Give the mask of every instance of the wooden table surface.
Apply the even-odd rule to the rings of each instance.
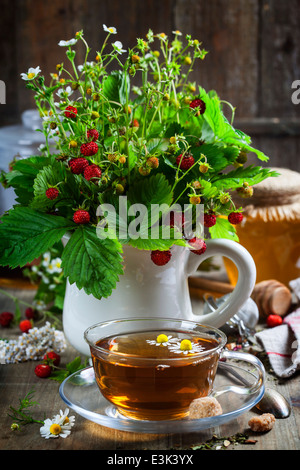
[[[125,450],[129,451],[161,450],[173,452],[177,450],[193,450],[207,441],[211,441],[213,435],[224,439],[242,433],[257,442],[245,444],[239,443],[229,445],[225,450],[300,450],[300,377],[299,373],[289,379],[280,380],[267,371],[266,386],[274,388],[281,392],[292,404],[292,413],[287,419],[277,419],[274,427],[269,433],[252,433],[248,426],[249,419],[257,414],[254,410],[248,411],[232,422],[210,430],[200,432],[184,434],[143,434],[119,431],[103,427],[87,420],[70,410],[70,415],[76,415],[75,425],[67,438],[45,439],[40,436],[40,425],[35,423],[24,426],[21,431],[11,431],[12,419],[8,417],[7,413],[10,406],[17,407],[20,398],[24,397],[30,390],[35,389],[34,400],[40,404],[34,408],[33,414],[36,419],[50,418],[61,410],[65,410],[66,406],[59,394],[59,383],[49,379],[37,378],[34,372],[37,361],[31,361],[22,363],[0,365],[0,385],[1,389],[0,416],[1,423],[0,444],[0,450]],[[79,354],[69,345],[61,355],[61,365],[63,366],[74,359]],[[7,290],[7,291],[30,303],[34,294],[33,290]],[[0,293],[0,311],[10,311],[13,307],[12,300]],[[1,328],[0,337],[9,338],[20,334],[17,327],[7,329]]]

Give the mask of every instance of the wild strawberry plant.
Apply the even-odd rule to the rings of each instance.
[[[173,204],[191,204],[194,224],[196,206],[203,205],[206,223],[206,237],[237,239],[234,225],[229,220],[240,221],[241,208],[236,208],[231,197],[234,190],[251,196],[254,185],[275,173],[261,166],[247,165],[247,154],[254,153],[261,162],[269,159],[264,153],[252,147],[250,137],[233,127],[234,109],[231,104],[220,99],[215,91],[207,91],[189,80],[195,61],[204,59],[207,53],[199,41],[175,31],[172,38],[149,31],[144,40],[139,38],[132,49],[124,50],[121,42],[110,40],[117,33],[115,28],[102,25],[107,34],[101,47],[92,54],[81,30],[72,40],[59,42],[59,46],[65,47],[68,65],[58,64],[48,85],[38,66],[21,75],[34,94],[37,107],[43,120],[45,147],[42,155],[16,161],[11,172],[2,175],[2,183],[15,189],[18,204],[2,217],[0,227],[1,265],[14,268],[30,262],[48,250],[68,232],[69,240],[61,257],[65,276],[79,287],[98,298],[109,296],[123,271],[122,260],[122,246],[126,244],[153,252],[162,251],[168,253],[173,244],[187,245],[189,241],[179,234],[177,225],[173,225],[168,238],[162,237],[161,224],[165,209],[154,217],[158,228],[156,237],[150,236],[153,220],[150,216],[152,205],[165,205],[169,211]],[[101,222],[108,223],[108,219],[97,211],[100,204],[108,204],[115,209],[116,233],[104,239],[99,238],[96,228]],[[146,206],[142,236],[132,237],[122,230],[132,219],[130,211],[136,203]],[[84,64],[78,65],[76,48],[82,42],[86,51]],[[120,212],[120,200],[124,201],[128,210],[125,219]],[[225,110],[230,112],[231,119],[225,118]]]

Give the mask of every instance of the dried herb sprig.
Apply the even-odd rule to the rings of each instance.
[[[19,399],[19,407],[15,408],[12,406],[9,407],[10,412],[7,413],[9,417],[13,419],[14,423],[12,424],[17,424],[18,426],[13,426],[12,429],[19,429],[20,425],[26,425],[31,423],[35,423],[44,424],[44,420],[35,420],[32,416],[27,410],[35,406],[40,404],[37,402],[32,400],[33,396],[35,392],[34,390],[30,390],[23,399]]]
[[[203,443],[190,446],[190,449],[195,450],[218,450],[225,449],[232,444],[254,444],[257,442],[249,439],[249,435],[242,433],[238,433],[234,435],[229,437],[218,437],[217,435],[213,435],[212,438]]]

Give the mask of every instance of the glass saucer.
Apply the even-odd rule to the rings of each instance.
[[[71,375],[62,382],[59,389],[60,396],[67,406],[83,417],[91,421],[108,428],[124,431],[142,433],[182,433],[195,432],[216,427],[235,419],[242,414],[256,405],[262,398],[264,394],[264,384],[254,393],[250,394],[239,394],[232,392],[225,393],[217,398],[222,407],[223,413],[222,415],[199,419],[195,419],[191,420],[187,418],[178,420],[151,421],[145,420],[137,420],[124,417],[118,412],[117,408],[105,399],[102,395],[97,385],[95,380],[93,367],[89,367]],[[214,389],[218,390],[224,386],[233,385],[242,387],[242,382],[236,375],[242,376],[243,380],[252,383],[255,381],[255,376],[251,370],[247,370],[227,361],[226,368],[222,366],[222,362],[219,362],[218,368],[214,384]]]

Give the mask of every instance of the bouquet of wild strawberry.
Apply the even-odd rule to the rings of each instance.
[[[184,215],[170,209],[190,205],[192,225],[196,223],[198,205],[202,205],[207,237],[237,239],[234,226],[242,220],[241,209],[234,206],[231,196],[233,190],[250,197],[254,185],[276,173],[258,166],[246,165],[248,153],[254,152],[262,162],[268,159],[262,152],[253,148],[249,136],[233,127],[234,108],[228,102],[222,101],[214,91],[207,92],[188,79],[196,60],[204,60],[206,53],[199,42],[174,30],[172,40],[163,33],[154,35],[150,29],[145,39],[138,39],[134,49],[124,50],[121,41],[110,41],[117,32],[115,28],[102,25],[107,34],[102,47],[89,59],[90,49],[81,30],[70,41],[60,41],[59,46],[66,48],[66,55],[70,65],[69,69],[62,63],[57,65],[48,87],[39,67],[30,69],[21,76],[33,92],[42,118],[45,147],[43,154],[14,162],[13,170],[1,176],[3,184],[14,188],[18,203],[3,217],[0,225],[1,265],[13,267],[23,266],[48,250],[67,233],[69,238],[62,256],[64,275],[73,283],[98,298],[109,296],[123,270],[122,261],[122,246],[127,244],[140,249],[151,251],[153,263],[164,264],[170,259],[170,249],[173,244],[188,245],[190,239],[183,234]],[[135,223],[135,236],[127,229],[134,220],[136,204],[144,206],[146,212]],[[76,64],[76,47],[80,41],[87,48],[83,65]],[[164,215],[169,212],[169,237],[163,236]],[[231,123],[223,112],[224,105],[231,112]],[[99,236],[98,227],[111,236]],[[203,239],[198,252],[206,247]],[[114,230],[107,226],[114,219]],[[98,207],[112,208],[107,213]],[[157,229],[153,236],[154,225]]]

